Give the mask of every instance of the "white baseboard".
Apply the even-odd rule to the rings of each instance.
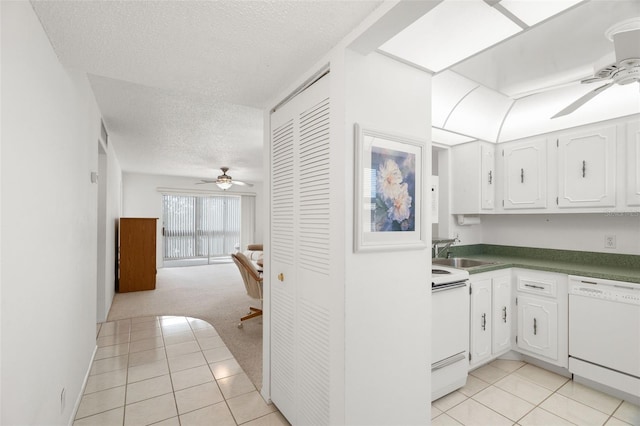
[[[95,356],[97,352],[98,347],[96,345],[92,354],[80,391],[76,399],[68,425],[73,426],[74,421],[80,404],[85,391],[88,380]]]

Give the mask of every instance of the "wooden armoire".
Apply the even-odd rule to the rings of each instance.
[[[156,234],[157,218],[120,218],[119,235],[119,269],[118,292],[126,292],[148,290],[154,290],[156,285]]]

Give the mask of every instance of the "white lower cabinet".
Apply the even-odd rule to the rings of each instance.
[[[568,302],[567,275],[561,274],[521,269],[515,269],[517,320],[516,351],[532,356],[558,366],[568,367]]]
[[[511,319],[512,307],[512,302],[511,279],[510,275],[493,278],[492,283],[493,298],[492,299],[492,309],[493,313],[492,322],[492,352],[495,354],[503,353],[511,349],[511,333],[512,323]]]
[[[511,295],[511,278],[509,274],[505,275],[504,271],[500,271],[502,275],[497,276],[493,273],[477,274],[471,278],[470,293],[470,360],[469,364],[472,368],[485,362],[511,349],[511,314],[512,310]]]
[[[557,337],[558,315],[558,305],[556,301],[548,300],[539,297],[531,296],[518,296],[518,348],[523,349],[556,360],[558,356],[558,341]]]

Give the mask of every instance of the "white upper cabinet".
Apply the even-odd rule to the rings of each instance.
[[[495,202],[495,192],[494,188],[495,182],[495,149],[494,145],[483,143],[480,148],[481,152],[481,165],[480,167],[481,171],[480,175],[481,183],[481,210],[493,210]]]
[[[559,208],[602,207],[614,207],[616,203],[615,189],[616,173],[616,125],[611,125],[577,133],[562,135],[557,139],[558,159],[558,204]]]
[[[452,214],[474,214],[491,213],[495,206],[495,185],[496,181],[495,162],[495,144],[477,141],[452,147],[452,155],[454,167],[454,172],[452,178],[453,185],[452,198]]]
[[[534,141],[505,143],[503,146],[504,174],[504,209],[534,209],[547,208],[547,139],[539,139]]]
[[[632,206],[640,206],[640,121],[635,120],[627,124],[627,192],[627,205]]]

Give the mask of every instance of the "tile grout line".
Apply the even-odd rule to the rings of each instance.
[[[179,409],[177,403],[177,399],[175,391],[175,387],[173,381],[172,372],[171,368],[169,364],[169,357],[167,351],[167,347],[165,339],[165,335],[160,318],[156,316],[160,329],[161,336],[163,344],[163,349],[165,354],[165,358],[167,365],[168,373],[173,397],[174,405],[176,409],[176,418],[178,419],[178,423],[181,424],[180,415]],[[163,419],[161,422],[168,419]]]
[[[512,371],[501,370],[508,373],[508,374],[492,383],[486,381],[472,374],[474,378],[488,384],[485,388],[477,392],[470,396],[468,396],[461,392],[466,398],[460,402],[449,407],[445,412],[435,406],[431,406],[442,412],[431,419],[433,421],[443,414],[450,416],[449,411],[470,399],[491,411],[517,424],[538,407],[543,411],[562,419],[571,422],[570,420],[557,413],[549,411],[541,406],[543,403],[555,395],[565,398],[575,403],[584,405],[602,414],[608,416],[603,424],[605,424],[613,418],[619,419],[614,415],[626,401],[621,400],[610,414],[595,407],[590,407],[585,403],[570,396],[562,395],[559,391],[570,382],[574,379],[559,375],[566,380],[554,389],[547,388],[531,380],[524,376],[517,375],[519,379],[541,387],[551,392],[549,395],[536,404],[526,400],[517,395],[496,386],[497,382],[515,373],[526,365],[527,363]],[[492,387],[504,391],[517,398],[525,402],[533,405],[533,407],[517,420],[513,421],[505,415],[476,399],[475,396]],[[458,421],[455,417],[451,417],[455,420]]]
[[[236,426],[240,425],[239,424],[232,410],[228,403],[227,397],[224,394],[220,386],[213,370],[212,369],[211,364],[205,356],[205,361],[207,362],[207,366],[211,372],[215,382],[223,398],[223,400]],[[197,339],[198,344],[201,349],[200,343]],[[217,330],[211,325],[216,332],[218,334]],[[228,349],[225,343],[224,347]],[[235,356],[231,359],[235,360]],[[204,357],[204,351],[202,351],[203,355]]]
[[[124,407],[126,404],[126,395],[127,385],[125,380],[124,388],[125,392],[125,400],[122,406],[119,406],[107,409],[88,415],[81,417],[77,417],[77,411],[72,423],[74,423],[78,420],[86,419],[87,418],[98,415],[123,407],[123,419],[124,417]],[[81,399],[88,395],[117,388],[122,386],[114,386],[112,387],[103,389],[98,391],[92,392],[87,393],[85,388],[82,395]],[[108,357],[102,359],[117,358],[123,355],[115,355],[117,356]],[[112,373],[119,370],[112,370],[101,374]],[[90,367],[90,371],[94,366],[95,358]],[[128,350],[127,352],[127,366],[128,364]],[[119,334],[108,335],[111,336],[116,336]],[[102,324],[99,329],[102,330]],[[95,374],[92,376],[96,376],[100,374]],[[96,342],[98,337],[96,335]],[[107,335],[102,337],[108,337]],[[114,346],[113,344],[108,346]],[[128,375],[128,368],[127,373]]]
[[[127,361],[125,377],[125,383],[123,407],[122,420],[122,426],[126,425],[125,424],[127,400],[129,370],[131,343],[132,322],[129,318],[129,344],[127,352]]]
[[[624,421],[615,417],[614,416],[614,415],[620,407],[624,404],[625,400],[621,400],[620,402],[612,412],[604,423],[605,426],[612,418],[616,418],[617,420]]]
[[[124,386],[124,399],[121,405],[111,408],[79,418],[74,418],[74,421],[88,418],[93,416],[100,415],[112,410],[118,409],[122,409],[121,425],[124,426],[126,423],[127,414],[126,416],[127,406],[131,404],[127,404],[128,389],[129,383],[129,368],[134,368],[131,364],[132,361],[130,357],[132,354],[131,349],[133,329],[133,323],[132,318],[129,318],[112,322],[119,323],[125,320],[128,324],[128,330],[126,335],[128,338],[128,345],[125,355],[109,356],[114,359],[122,356],[126,356],[124,378],[124,384],[119,386],[113,386],[101,390],[109,390]],[[252,383],[252,390],[241,394],[232,396],[229,398],[223,392],[220,384],[213,371],[212,366],[204,355],[204,350],[195,332],[202,329],[193,327],[195,326],[189,321],[189,317],[182,316],[188,323],[190,332],[194,337],[199,350],[193,353],[200,353],[205,360],[207,368],[216,384],[218,390],[223,400],[228,411],[236,426],[240,425],[236,417],[229,404],[229,399],[244,395],[256,391],[255,384]],[[176,418],[181,425],[180,415],[177,403],[175,384],[169,366],[169,358],[167,345],[165,339],[167,336],[162,326],[161,318],[166,316],[150,316],[151,321],[146,321],[144,322],[155,323],[154,330],[157,326],[160,330],[159,334],[162,342],[162,348],[165,357],[163,361],[166,363],[168,370],[169,378],[171,385],[171,394],[173,395],[176,412]],[[273,411],[248,420],[242,424],[256,420],[273,414]],[[115,333],[109,336],[113,336],[114,342],[118,340],[116,336],[121,336],[126,333]],[[219,404],[215,403],[189,411],[189,413],[204,408]],[[149,400],[158,396],[151,396],[140,401],[136,401],[132,403],[133,404]],[[218,338],[219,336],[216,329],[211,324],[207,323],[215,333]],[[112,374],[123,369],[115,369],[101,374],[109,373]],[[103,325],[100,325],[100,329],[97,333],[96,338],[104,330]],[[171,419],[175,417],[167,417],[169,418],[159,420],[154,423],[162,422]],[[226,377],[221,378],[220,380],[235,376],[242,373],[237,373]],[[229,348],[222,341],[222,345],[218,348]],[[117,346],[122,343],[115,343],[111,345],[106,346]],[[162,376],[163,375],[144,379],[147,380]],[[166,315],[168,317],[178,317],[180,316]],[[228,360],[235,360],[234,355]],[[153,348],[147,350],[154,350],[160,348]],[[165,393],[159,396],[170,394],[169,393]],[[193,385],[192,388],[198,385]],[[144,365],[144,363],[139,365]]]

